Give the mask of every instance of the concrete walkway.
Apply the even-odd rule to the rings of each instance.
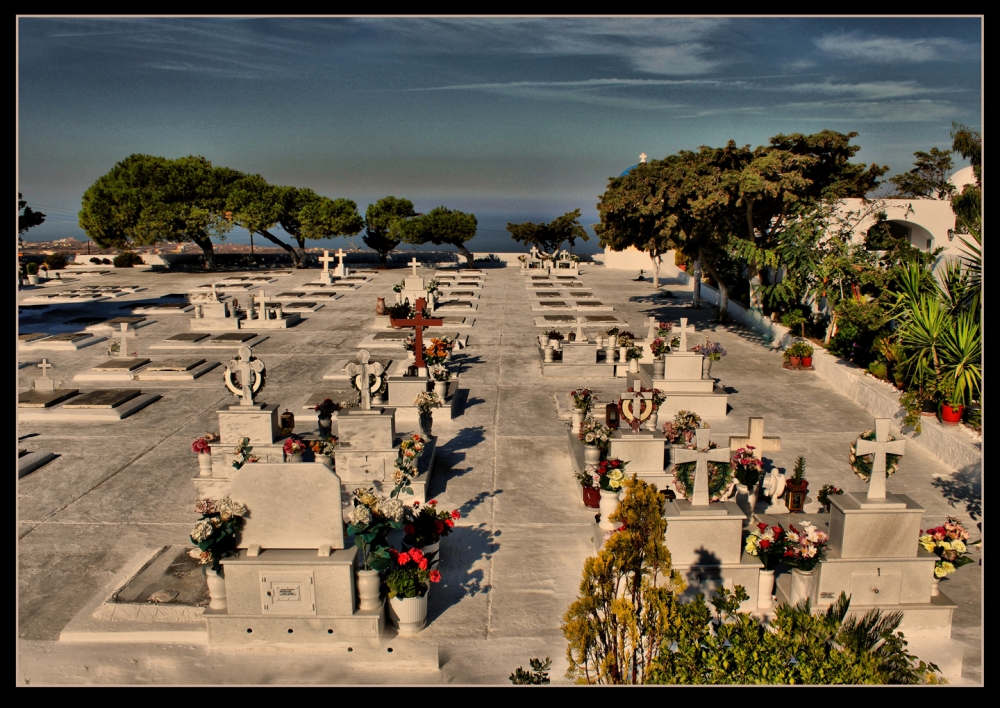
[[[440,645],[440,673],[356,671],[323,655],[229,653],[198,646],[117,645],[89,646],[59,644],[58,633],[135,555],[155,546],[188,543],[195,499],[191,478],[198,472],[190,441],[218,427],[216,409],[229,401],[217,370],[194,382],[130,384],[163,399],[120,423],[29,423],[19,427],[19,448],[53,451],[60,457],[19,481],[19,648],[18,683],[360,683],[507,683],[507,675],[533,657],[551,656],[553,682],[564,682],[565,643],[558,625],[577,593],[584,559],[592,552],[590,525],[594,512],[585,508],[566,453],[567,421],[558,419],[555,398],[586,382],[541,380],[531,299],[517,268],[489,269],[468,348],[453,358],[469,391],[465,411],[453,421],[434,420],[440,448],[430,492],[445,509],[460,508],[464,517],[442,546],[442,582],[430,592],[428,625],[417,640]],[[684,285],[666,283],[679,297],[667,306],[648,282],[632,282],[633,273],[584,264],[581,277],[588,290],[628,319],[630,331],[643,335],[646,317],[688,318],[729,351],[712,372],[731,393],[728,419],[711,423],[714,436],[746,431],[748,416],[765,416],[767,434],[782,437],[782,451],[769,455],[779,468],[789,469],[798,455],[805,456],[811,489],[828,482],[852,492],[864,489],[847,464],[850,441],[873,424],[869,415],[812,373],[783,370],[780,357],[745,329],[709,324],[712,309],[691,310]],[[353,354],[370,329],[376,297],[391,295],[391,285],[402,277],[402,270],[385,273],[320,310],[292,329],[268,332],[270,338],[253,351],[268,364],[268,384],[262,399],[295,412],[299,431],[315,428],[313,417],[301,407],[322,385],[322,376],[335,362]],[[916,446],[909,446],[899,472],[889,480],[889,491],[907,494],[926,509],[924,526],[940,524],[950,513],[964,519],[977,538],[978,489]],[[145,285],[149,291],[81,308],[60,305],[57,312],[22,311],[21,332],[105,310],[128,315],[120,304],[189,290],[210,279],[203,275],[164,273],[118,273],[92,280]],[[981,567],[969,564],[941,586],[958,605],[952,636],[966,643],[964,679],[981,682]],[[23,353],[19,360],[35,362],[44,355],[57,366],[51,376],[66,379],[107,359],[104,343],[77,351]],[[186,316],[164,315],[139,331],[138,352],[150,357],[149,344],[190,328]],[[610,380],[587,382],[604,403],[615,400],[622,386]],[[265,287],[271,293],[310,281],[317,271],[302,271]],[[20,391],[28,388],[37,368],[19,371]],[[233,354],[219,350],[197,356],[224,362]]]

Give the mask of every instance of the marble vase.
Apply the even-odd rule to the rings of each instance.
[[[804,600],[809,599],[812,603],[816,582],[818,578],[816,569],[808,570],[804,570],[797,568],[793,568],[791,575],[790,592],[789,603],[793,606]]]
[[[199,476],[212,476],[211,452],[198,453],[199,472]]]
[[[600,528],[605,531],[612,531],[618,528],[619,523],[608,520],[617,510],[620,504],[619,496],[618,492],[600,489],[600,502],[599,506],[601,515]]]
[[[650,415],[646,422],[645,427],[648,430],[653,431],[657,431],[658,419],[658,412],[654,410]]]
[[[931,592],[931,597],[936,597],[940,595],[940,578],[934,577],[932,581]]]
[[[584,412],[579,410],[572,410],[572,427],[571,429],[574,434],[579,434],[584,418]]]
[[[759,570],[758,587],[758,595],[757,608],[766,610],[773,606],[773,596],[774,580],[775,570]]]
[[[736,495],[735,500],[741,511],[748,515],[748,523],[752,522],[753,514],[757,499],[757,485],[754,485],[752,490],[743,484],[736,483]]]
[[[285,461],[287,463],[303,463],[303,454],[287,454]]]
[[[711,371],[713,360],[709,357],[704,357],[702,364],[703,378],[711,378]]]
[[[628,362],[628,369],[629,373],[639,373],[639,359],[630,359]]]
[[[594,445],[585,445],[584,450],[584,464],[589,467],[594,466],[596,467],[601,461],[601,449]]]
[[[544,350],[544,363],[553,363],[554,359],[554,350],[552,346],[545,346],[543,352]]]
[[[360,610],[378,610],[381,606],[380,590],[381,580],[379,572],[375,570],[356,570],[356,583]]]
[[[318,418],[318,431],[321,437],[330,437],[332,429],[332,416],[326,415],[320,415]]]
[[[664,377],[665,369],[665,357],[661,355],[653,359],[653,379],[661,379]]]
[[[429,439],[432,435],[433,414],[429,411],[427,412],[419,412],[419,427],[421,436]]]
[[[213,570],[210,565],[205,565],[205,572],[210,598],[209,608],[215,610],[226,610],[228,606],[226,594],[225,581],[221,572]]]
[[[434,393],[440,398],[442,402],[445,400],[448,386],[448,382],[446,381],[434,380]]]

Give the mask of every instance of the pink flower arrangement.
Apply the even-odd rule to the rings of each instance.
[[[789,565],[806,571],[813,570],[825,557],[826,549],[829,537],[827,533],[820,531],[810,522],[803,522],[801,531],[791,524],[786,532],[787,545],[782,560]]]
[[[192,452],[199,454],[211,453],[211,447],[205,439],[206,438],[202,437],[193,441],[191,447]]]
[[[305,443],[299,439],[294,437],[289,437],[285,442],[283,446],[283,450],[286,455],[300,455],[305,451],[306,447]]]

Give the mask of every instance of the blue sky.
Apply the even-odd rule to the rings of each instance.
[[[93,181],[129,154],[203,155],[214,163],[261,175],[273,183],[310,187],[323,195],[354,199],[360,208],[388,194],[411,199],[421,212],[439,205],[476,213],[481,227],[471,246],[476,250],[515,250],[504,227],[506,221],[548,220],[579,207],[586,225],[598,220],[595,205],[609,178],[637,162],[640,151],[654,158],[702,145],[761,144],[777,133],[857,130],[858,160],[889,165],[893,173],[910,169],[913,151],[948,146],[952,120],[981,128],[981,20],[977,18],[134,18],[21,18],[19,22],[19,187],[30,204],[50,215],[48,222],[28,233],[36,241],[84,234],[75,224],[82,194]]]

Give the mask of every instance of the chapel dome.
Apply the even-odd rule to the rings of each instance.
[[[955,172],[949,179],[949,182],[955,186],[957,191],[961,192],[965,185],[975,183],[974,169],[971,165]]]

